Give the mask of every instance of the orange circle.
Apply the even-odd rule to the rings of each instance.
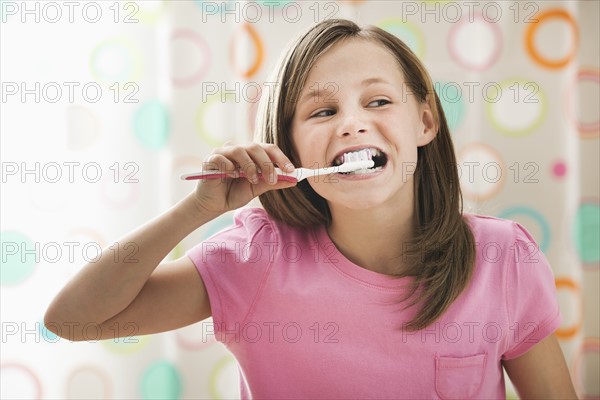
[[[542,66],[551,69],[559,69],[564,67],[571,61],[573,60],[577,52],[579,37],[576,20],[575,20],[570,13],[563,9],[555,8],[557,9],[549,9],[540,13],[535,16],[536,22],[528,26],[525,37],[526,47],[528,53],[533,60]],[[567,54],[564,58],[556,60],[550,60],[543,57],[537,50],[534,45],[534,37],[537,30],[541,25],[541,22],[549,19],[561,19],[568,23],[574,35],[575,43],[569,54]]]
[[[558,338],[563,340],[571,338],[577,334],[580,330],[582,325],[582,308],[580,305],[579,309],[579,313],[578,322],[571,326],[563,328],[558,328],[555,333]],[[555,283],[557,290],[560,288],[564,288],[572,290],[575,294],[580,295],[580,287],[575,281],[570,278],[556,278]],[[579,295],[578,297],[581,305],[581,298]]]
[[[261,39],[257,31],[249,24],[245,23],[246,24],[241,25],[241,29],[246,31],[255,46],[256,51],[256,55],[255,59],[253,63],[247,70],[239,71],[241,76],[247,79],[253,76],[258,70],[263,63],[264,53],[264,47]],[[231,63],[234,69],[237,68],[235,47],[236,41],[234,36],[234,40],[232,40],[230,47],[230,57]]]

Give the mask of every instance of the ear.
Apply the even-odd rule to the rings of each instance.
[[[417,147],[423,146],[429,143],[434,139],[437,134],[439,128],[428,101],[425,101],[419,105],[420,120],[421,124],[421,128],[418,133],[417,142]]]

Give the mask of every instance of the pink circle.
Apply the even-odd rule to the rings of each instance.
[[[594,82],[600,85],[600,71],[592,69],[583,69],[578,72],[576,79],[571,84],[567,91],[567,95],[565,97],[567,113],[572,121],[577,127],[581,136],[584,138],[593,138],[597,137],[600,130],[600,119],[592,122],[587,122],[580,121],[575,108],[575,104],[577,104],[577,100],[576,96],[577,90],[577,86],[580,82],[587,81]]]
[[[491,67],[498,59],[500,55],[503,43],[501,31],[496,24],[488,22],[481,13],[473,13],[471,17],[474,17],[472,21],[478,20],[486,24],[490,28],[495,40],[495,46],[488,60],[482,64],[473,63],[463,58],[458,50],[458,42],[457,37],[461,29],[465,27],[467,23],[471,23],[466,16],[460,19],[452,28],[448,37],[448,44],[450,55],[458,64],[466,69],[474,71],[483,71]]]
[[[208,45],[204,39],[196,32],[190,29],[178,29],[171,35],[171,42],[172,42],[178,39],[185,39],[192,43],[200,52],[203,62],[196,72],[188,76],[180,78],[176,77],[171,77],[174,85],[179,87],[190,86],[201,80],[208,70],[210,63],[210,50]]]
[[[39,379],[36,375],[31,369],[24,365],[16,363],[5,363],[0,366],[0,373],[5,374],[9,370],[17,370],[22,374],[28,376],[33,382],[35,395],[34,399],[41,399],[42,395],[41,383]]]
[[[557,161],[553,164],[552,169],[552,171],[553,175],[557,178],[561,178],[565,176],[567,171],[567,169],[566,164],[562,161]]]

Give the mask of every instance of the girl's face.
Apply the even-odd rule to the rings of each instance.
[[[368,149],[374,154],[375,169],[366,173],[338,174],[309,179],[312,188],[327,201],[331,207],[339,205],[352,209],[364,209],[386,204],[393,205],[402,200],[413,202],[413,175],[417,160],[417,147],[430,143],[437,131],[430,108],[426,103],[418,103],[412,94],[394,57],[381,45],[364,40],[350,39],[338,43],[319,58],[309,73],[306,83],[300,94],[292,122],[292,140],[303,167],[320,168],[339,164],[343,154]]]

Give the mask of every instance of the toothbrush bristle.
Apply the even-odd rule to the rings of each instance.
[[[343,156],[343,163],[355,162],[372,160],[372,154],[371,149],[364,149],[360,151],[345,153]]]
[[[342,161],[343,161],[340,167],[339,172],[350,172],[362,169],[368,169],[374,167],[373,155],[372,150],[368,148],[357,151],[350,152],[343,154]]]
[[[362,169],[367,169],[372,168],[375,164],[373,160],[359,160],[355,161],[349,162],[343,164],[339,166],[339,168],[338,172],[350,172]]]

